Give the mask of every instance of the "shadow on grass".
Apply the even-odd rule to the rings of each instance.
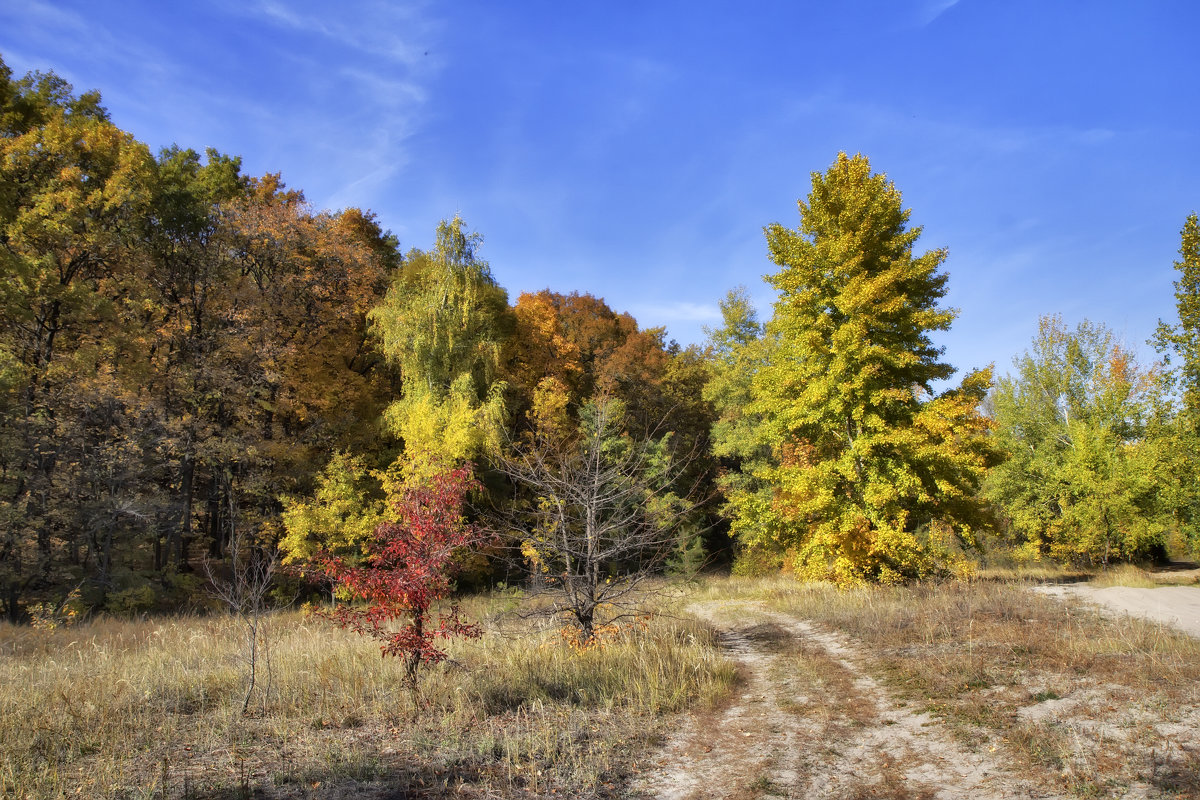
[[[478,768],[465,765],[457,769],[416,768],[410,764],[388,763],[377,757],[372,757],[352,767],[334,766],[327,769],[303,769],[290,774],[283,772],[267,777],[235,777],[199,774],[190,776],[177,775],[174,784],[169,783],[153,794],[153,798],[172,798],[179,800],[330,800],[349,797],[371,800],[406,800],[476,796],[480,790],[495,789],[497,778]],[[524,789],[525,780],[507,782],[511,788]]]

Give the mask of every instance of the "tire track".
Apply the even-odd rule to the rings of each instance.
[[[940,721],[897,700],[860,665],[864,657],[843,637],[750,602],[693,605],[691,611],[721,627],[720,642],[742,671],[742,684],[727,707],[690,719],[665,745],[632,788],[643,796],[667,800],[770,797],[803,798],[829,797],[953,798],[1058,798],[997,761],[994,745],[968,750]]]

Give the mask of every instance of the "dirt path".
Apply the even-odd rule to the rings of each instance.
[[[939,721],[896,699],[860,666],[862,658],[844,638],[750,602],[695,606],[692,610],[721,628],[721,641],[741,668],[743,682],[729,705],[696,719],[673,735],[634,788],[643,795],[664,800],[695,800],[699,798],[982,798],[1051,797],[994,759],[995,747],[986,742],[975,748],[964,747]]]
[[[1084,584],[1036,586],[1036,590],[1060,597],[1075,597],[1097,604],[1110,611],[1144,618],[1172,626],[1193,636],[1200,637],[1200,586],[1167,586],[1155,588],[1138,588],[1117,586],[1104,588],[1099,588]]]

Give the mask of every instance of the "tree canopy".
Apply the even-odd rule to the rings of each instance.
[[[1016,374],[999,379],[992,402],[1000,444],[1008,454],[1006,461],[991,471],[986,492],[1004,512],[1028,556],[1049,555],[1062,561],[1107,563],[1149,556],[1165,541],[1154,476],[1159,452],[1144,437],[1156,404],[1157,373],[1141,367],[1106,327],[1085,321],[1070,331],[1059,317],[1044,317],[1030,351],[1015,360]]]
[[[743,452],[770,450],[770,457],[754,459],[752,476],[757,485],[736,486],[730,494],[734,533],[747,548],[784,551],[789,566],[806,575],[848,582],[867,580],[895,581],[929,574],[955,564],[954,538],[970,542],[971,530],[983,520],[973,498],[990,457],[986,422],[974,409],[988,389],[989,373],[971,373],[960,388],[934,395],[934,384],[953,374],[929,334],[949,327],[955,313],[937,304],[945,294],[946,275],[938,270],[947,255],[942,249],[914,255],[920,228],[911,228],[898,191],[884,175],[872,173],[866,157],[841,154],[827,172],[812,174],[812,192],[799,203],[801,223],[797,231],[775,224],[765,229],[771,258],[782,269],[767,278],[779,294],[762,345],[753,337],[754,325],[733,297],[726,304],[727,323],[716,341],[735,360],[749,349],[766,349],[749,382],[750,431],[730,425],[723,446]]]
[[[370,210],[317,210],[279,175],[247,176],[238,156],[172,145],[156,154],[112,122],[97,92],[79,93],[53,73],[16,78],[0,60],[0,612],[16,621],[32,603],[56,602],[77,588],[88,606],[121,612],[180,607],[200,590],[198,565],[229,558],[230,545],[284,554],[289,565],[366,565],[407,497],[474,461],[480,490],[466,517],[508,508],[507,534],[477,553],[453,553],[461,585],[555,570],[576,599],[576,619],[585,630],[612,593],[672,564],[683,572],[736,549],[739,569],[785,569],[807,578],[892,582],[967,571],[983,539],[1019,557],[1102,564],[1200,548],[1200,226],[1194,213],[1184,223],[1175,286],[1178,320],[1161,322],[1152,342],[1164,361],[1146,366],[1104,326],[1045,317],[1031,348],[993,387],[991,368],[965,373],[958,385],[936,339],[957,317],[947,306],[946,250],[924,250],[897,188],[862,155],[839,154],[827,171],[814,173],[795,229],[776,223],[765,228],[776,302],[762,321],[744,288],[728,293],[706,347],[682,347],[591,293],[547,288],[511,299],[480,252],[483,240],[460,216],[440,222],[428,249],[402,247]],[[604,502],[583,499],[589,481]]]
[[[385,410],[385,421],[391,432],[403,440],[413,469],[430,460],[448,463],[470,459],[498,449],[505,418],[503,385],[498,378],[505,344],[513,327],[505,290],[497,285],[487,264],[475,255],[483,237],[468,232],[461,217],[440,223],[432,251],[410,250],[403,268],[382,301],[370,314],[373,332],[386,359],[400,371],[401,395]]]

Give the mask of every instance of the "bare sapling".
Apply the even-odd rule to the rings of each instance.
[[[506,515],[505,524],[522,537],[521,550],[533,570],[535,591],[552,597],[549,612],[569,617],[578,627],[583,644],[592,642],[603,614],[605,625],[640,613],[647,580],[661,573],[669,556],[678,550],[681,538],[691,532],[689,525],[697,505],[694,486],[679,486],[695,454],[673,452],[671,434],[637,440],[625,431],[625,407],[619,400],[603,396],[584,405],[578,427],[564,433],[561,428],[540,428],[523,441],[511,443],[510,452],[500,460],[500,469],[533,497]]]
[[[246,685],[242,706],[242,715],[247,713],[258,682],[260,662],[266,662],[267,680],[263,695],[264,709],[270,692],[270,657],[266,639],[266,616],[268,609],[268,595],[280,562],[276,548],[256,541],[244,525],[239,524],[237,502],[233,492],[229,492],[228,524],[230,537],[227,551],[230,562],[228,577],[219,575],[210,561],[204,561],[204,569],[210,585],[210,592],[243,626],[244,645],[241,655],[247,669]]]

